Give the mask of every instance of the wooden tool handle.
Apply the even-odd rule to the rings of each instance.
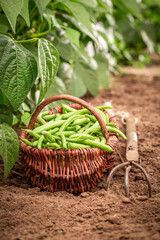
[[[126,153],[126,157],[127,161],[133,161],[138,162],[138,142],[137,138],[136,129],[135,121],[133,117],[128,117],[126,120],[126,128],[127,142]]]

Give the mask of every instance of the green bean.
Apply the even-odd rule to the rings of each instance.
[[[77,119],[72,123],[73,127],[75,125],[82,125],[89,122],[89,118],[86,118],[82,119]]]
[[[64,134],[61,133],[60,137],[61,135],[62,144],[62,148],[65,150],[67,150],[67,146],[66,141]]]
[[[47,122],[40,116],[42,115],[38,115],[37,120],[41,125],[43,125]]]
[[[86,134],[97,132],[101,130],[101,127],[98,125],[94,125],[96,124],[93,125],[84,131],[84,133],[88,133]]]
[[[29,140],[25,139],[23,139],[21,138],[22,141],[29,146],[32,146],[32,144]]]
[[[40,137],[40,135],[29,129],[21,129],[24,131],[28,132],[29,134],[37,139],[41,138]]]
[[[72,127],[68,127],[67,126],[66,131],[75,131],[76,130],[76,126],[70,126]]]
[[[64,136],[68,136],[67,137],[76,133],[73,131],[64,131],[60,133],[60,132],[55,133],[55,136],[61,136],[59,135],[64,134]]]
[[[52,134],[57,132],[58,130],[59,132],[59,128],[56,128],[49,130],[49,133]]]
[[[90,146],[88,145],[86,145],[78,143],[70,143],[72,142],[68,143],[68,148],[71,149],[77,149],[90,148]]]
[[[100,142],[100,141],[99,137],[97,137],[93,140],[99,142]]]
[[[61,148],[59,144],[55,143],[47,143],[45,146],[45,148],[56,149],[60,149]]]
[[[95,107],[100,110],[105,109],[112,109],[112,106],[97,106],[99,107]]]
[[[105,114],[106,118],[106,123],[109,123],[109,117],[107,113]]]
[[[106,124],[106,117],[104,113],[105,112],[103,112],[97,108],[96,110],[102,118],[105,124]],[[98,120],[97,123],[98,124],[99,124]]]
[[[118,129],[113,127],[107,126],[107,130],[110,132],[114,132],[119,134],[120,136],[126,140],[127,140],[127,138],[124,133],[123,133]]]
[[[95,137],[91,135],[87,134],[86,134],[80,133],[82,134],[74,134],[69,137],[71,138],[74,139],[72,138],[81,139],[88,139],[95,140]]]
[[[88,145],[92,147],[95,147],[100,148],[104,150],[109,152],[113,152],[114,151],[109,145],[103,144],[103,143],[91,140],[86,140],[88,139],[82,140],[78,140],[80,139],[74,140],[76,139],[70,139],[66,138],[66,141],[74,143],[80,143]]]
[[[50,115],[46,115],[42,118],[45,120],[49,120],[47,121],[52,120],[56,118],[56,114],[52,114]]]
[[[61,106],[63,110],[67,110],[69,112],[73,112],[77,111],[77,110],[67,105],[63,104],[61,104]]]
[[[88,124],[87,124],[78,131],[78,133],[82,133],[86,131],[85,130],[91,127],[92,125],[93,124],[89,122]]]
[[[108,131],[109,132],[113,132],[117,133],[123,138],[126,140],[127,139],[125,135],[118,129],[113,127],[107,126],[106,127]],[[99,126],[94,126],[93,124],[93,126],[87,129],[84,133],[91,133],[101,131],[101,127]]]
[[[81,116],[79,116],[76,115],[72,116],[65,121],[61,127],[60,126],[59,132],[63,132],[68,126],[68,125],[76,119],[79,118],[83,118],[84,116],[79,115]],[[63,121],[63,120],[62,119],[62,121]]]
[[[42,143],[44,139],[44,135],[41,135],[38,141],[37,148],[40,149],[42,148]]]
[[[49,111],[45,111],[41,113],[41,116],[44,117],[44,116],[49,114]]]
[[[62,114],[57,113],[56,116],[55,120],[61,120],[62,118]]]
[[[100,142],[104,144],[106,144],[106,140],[102,135],[100,138]]]
[[[67,122],[64,120],[59,120],[57,121],[50,121],[43,125],[39,127],[35,128],[37,129],[32,130],[37,133],[41,133],[43,131],[57,127],[61,126],[64,122]]]
[[[83,144],[84,143],[91,146],[95,147],[100,148],[108,152],[113,152],[114,151],[109,145],[103,144],[103,143],[90,140],[83,140]],[[78,140],[77,141],[78,143]]]
[[[70,112],[66,114],[64,114],[62,115],[62,119],[66,119],[74,115],[82,115],[90,113],[90,111],[88,109],[84,108],[83,109],[75,111],[76,112]],[[97,110],[97,109],[101,110],[99,109],[104,109],[113,108],[109,106],[101,106],[99,107],[94,108]]]
[[[97,120],[93,115],[87,114],[86,113],[86,117],[88,117],[92,122],[96,122]]]
[[[107,126],[115,127],[117,125],[114,123],[106,123],[106,127]]]
[[[35,140],[37,141],[32,142],[32,146],[35,147],[37,146],[38,142],[38,140]]]
[[[51,135],[52,134],[46,131],[42,131],[42,133],[49,141],[50,142],[54,142],[55,140],[53,136]]]
[[[75,129],[76,132],[80,130],[81,128],[81,126],[77,125],[76,124]]]
[[[36,128],[42,125],[39,125],[41,124],[36,123],[34,124],[34,128]]]

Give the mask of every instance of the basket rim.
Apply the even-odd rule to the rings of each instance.
[[[42,153],[47,155],[52,153],[54,155],[61,155],[63,151],[63,155],[70,155],[72,151],[73,152],[77,154],[82,154],[82,150],[91,150],[97,152],[98,150],[99,154],[101,152],[106,152],[108,151],[103,150],[99,148],[92,148],[74,149],[69,149],[65,150],[61,149],[47,149],[43,148],[39,149],[35,147],[29,146],[20,139],[23,138],[27,138],[28,134],[27,132],[22,130],[19,136],[20,148],[21,151],[32,154],[42,154]],[[106,144],[110,146],[114,151],[116,147],[119,139],[119,137],[117,133],[109,133],[109,137],[107,142]],[[54,107],[54,108],[50,110],[49,115],[57,113],[62,113],[62,107],[60,106],[56,107]],[[109,122],[116,123],[116,128],[118,128],[119,129],[117,120],[110,114],[109,114],[105,108],[104,112],[108,113],[109,119]],[[84,108],[80,105],[76,103],[69,103],[71,104],[66,104],[76,109],[80,109]],[[112,154],[114,152],[109,152],[107,153],[111,153]],[[27,128],[28,126],[24,127]]]

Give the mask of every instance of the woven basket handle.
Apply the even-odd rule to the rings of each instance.
[[[86,108],[95,116],[99,123],[101,127],[104,138],[105,136],[106,141],[108,140],[109,136],[106,126],[102,118],[94,108],[92,105],[79,98],[69,95],[58,95],[49,98],[45,100],[38,106],[31,119],[28,127],[29,129],[33,129],[34,124],[35,124],[37,117],[43,108],[50,103],[59,100],[66,100],[74,102],[79,104]]]

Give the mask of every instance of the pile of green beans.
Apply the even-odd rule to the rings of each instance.
[[[49,116],[48,111],[42,112],[37,118],[37,123],[34,124],[34,130],[26,129],[22,129],[28,133],[27,139],[20,139],[25,143],[30,146],[35,147],[39,149],[43,148],[52,149],[62,149],[66,150],[68,149],[89,148],[93,148],[97,147],[109,152],[112,152],[113,150],[110,146],[106,144],[106,140],[103,136],[99,123],[95,117],[90,113],[88,109],[84,108],[80,110],[77,110],[67,105],[62,104],[62,114],[56,113]],[[106,125],[108,132],[112,132],[117,133],[126,140],[126,136],[119,130],[115,128],[116,124],[109,122],[108,115],[100,110],[103,109],[112,108],[109,106],[101,106],[94,108],[99,114],[102,118]]]

